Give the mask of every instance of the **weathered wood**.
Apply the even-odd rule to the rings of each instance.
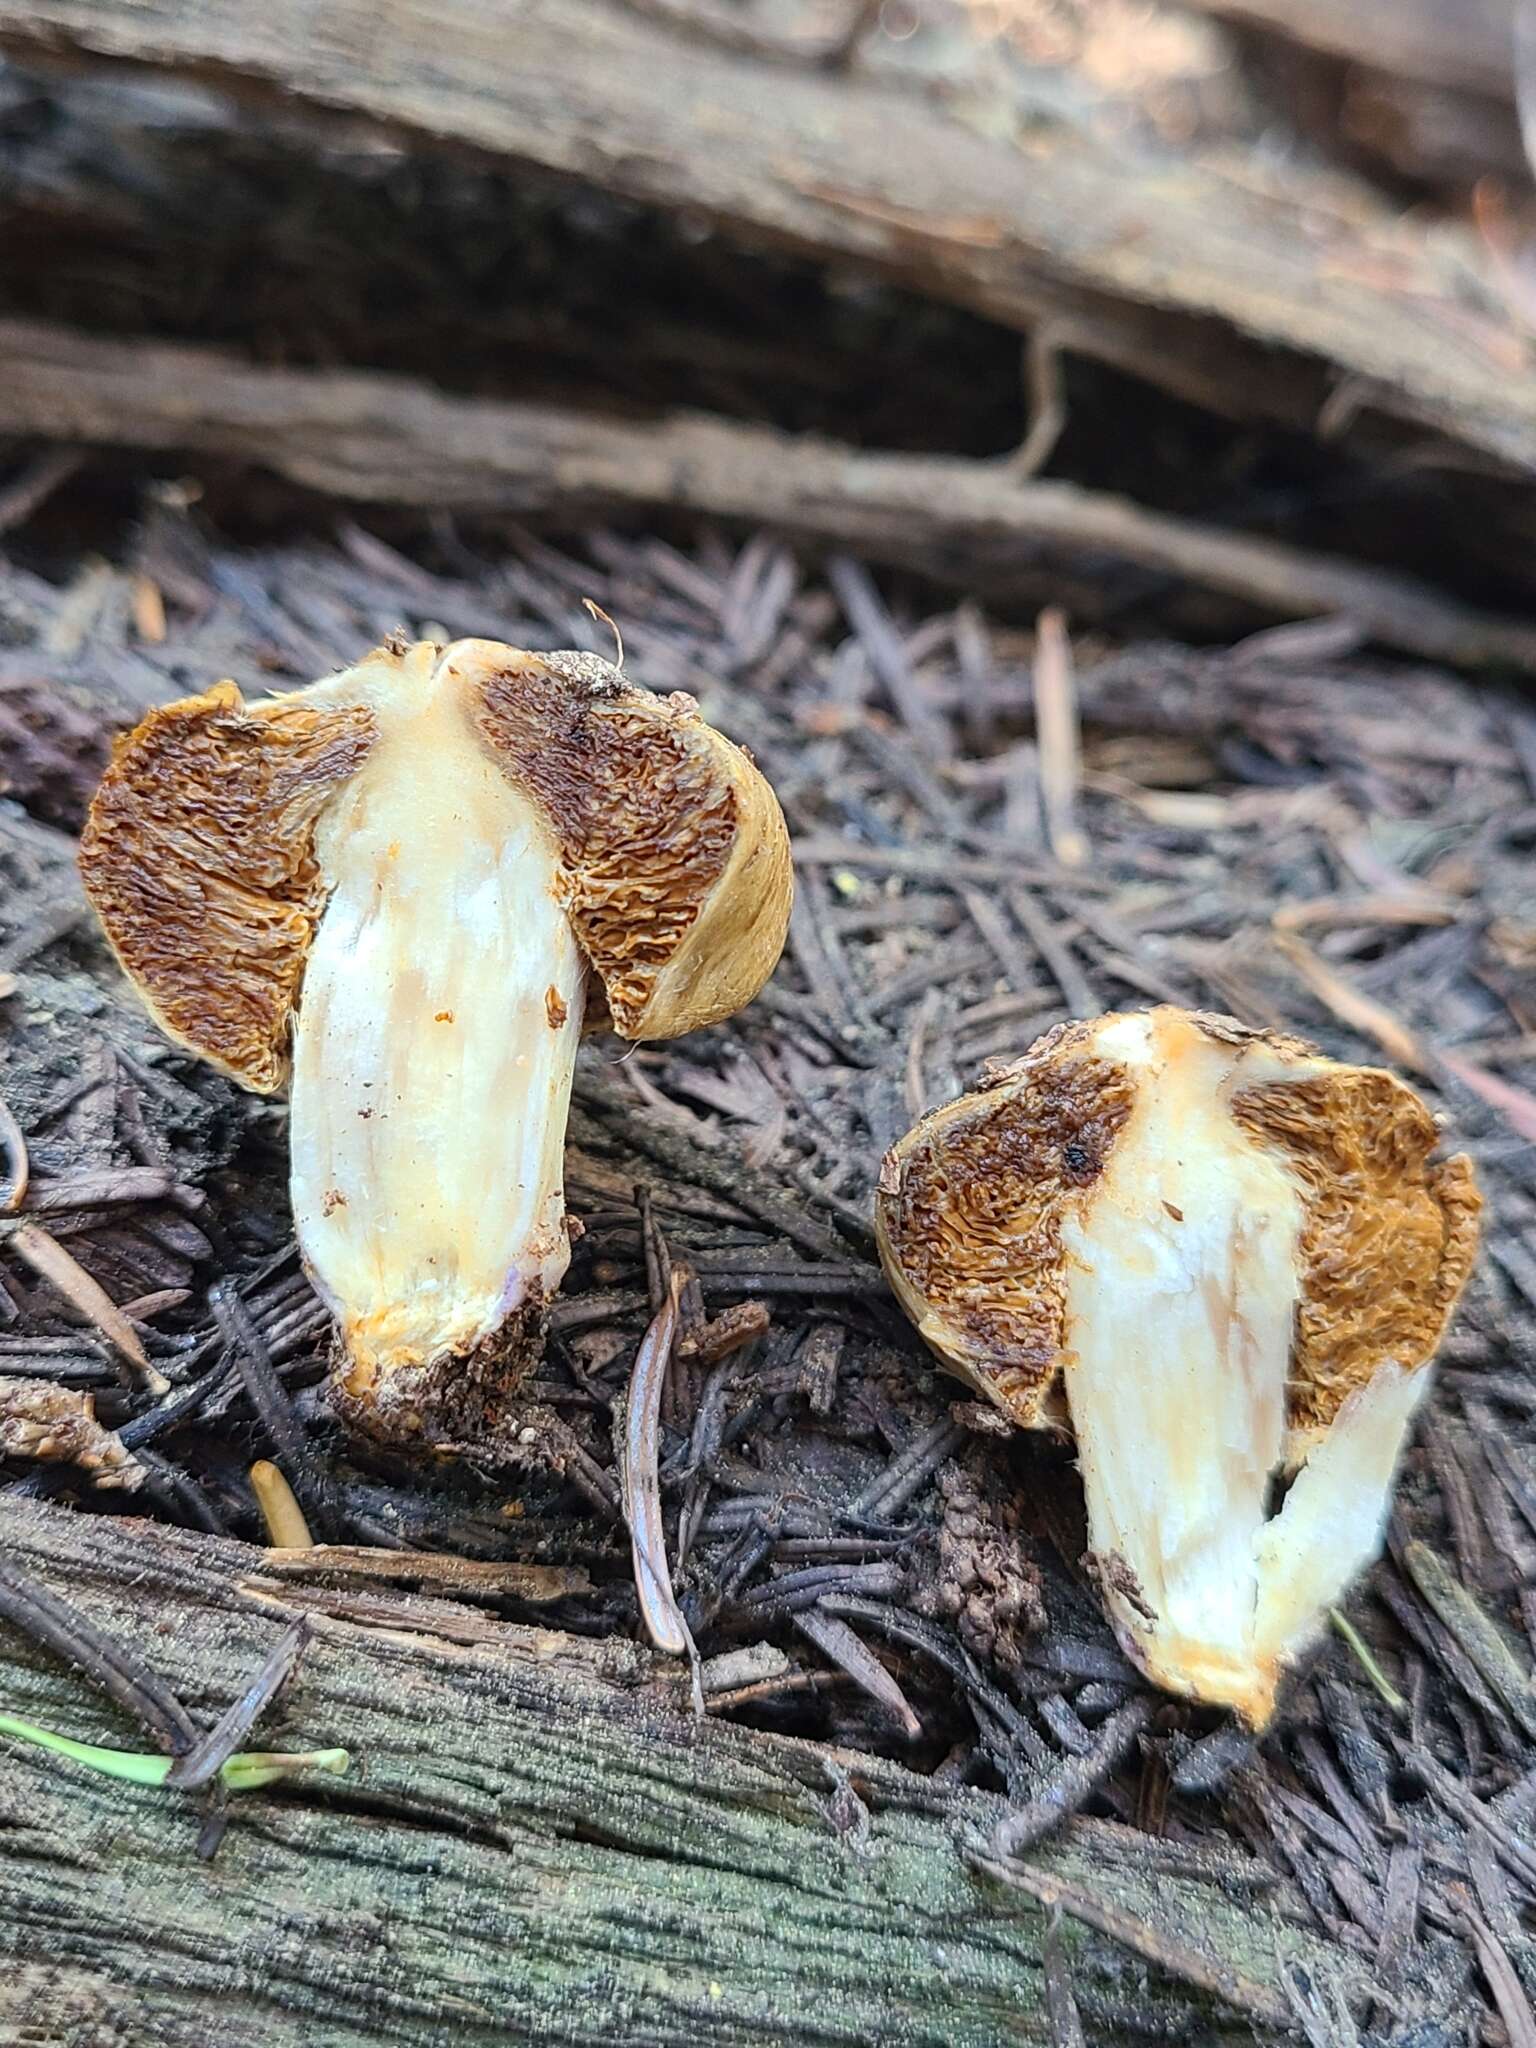
[[[0,47],[31,57],[51,51],[173,69],[320,111],[342,109],[415,137],[461,145],[704,218],[743,238],[856,262],[1016,326],[1050,320],[1063,344],[1131,368],[1188,397],[1309,428],[1341,377],[1365,412],[1425,427],[1523,471],[1536,467],[1536,394],[1528,344],[1498,313],[1467,308],[1464,281],[1478,266],[1474,244],[1403,238],[1388,211],[1340,213],[1292,165],[1271,190],[1189,161],[1151,155],[1129,167],[1122,144],[1058,123],[1023,147],[979,133],[958,114],[897,84],[775,63],[687,34],[612,0],[524,0],[513,10],[489,0],[279,0],[255,9],[244,0],[0,0]]]
[[[90,338],[48,325],[0,321],[0,431],[251,462],[319,492],[354,501],[576,518],[603,509],[679,511],[783,528],[973,588],[1032,589],[1042,554],[1090,555],[1185,580],[1284,618],[1345,614],[1385,645],[1460,665],[1508,664],[1536,672],[1536,627],[1475,612],[1408,579],[1145,510],[1125,499],[1059,482],[1022,482],[1004,464],[874,453],[691,413],[639,424],[549,405],[459,399],[383,373],[258,370],[211,350]]]
[[[1241,28],[1245,62],[1262,82],[1266,98],[1282,103],[1298,126],[1329,152],[1463,195],[1487,177],[1508,179],[1520,190],[1528,180],[1528,163],[1516,104],[1518,64],[1536,60],[1536,38],[1528,52],[1518,53],[1513,0],[1355,0],[1343,7],[1326,0],[1193,0],[1194,5]]]
[[[307,1614],[317,1634],[288,1693],[261,1730],[262,1747],[348,1746],[353,1775],[242,1799],[213,1866],[198,1863],[196,1811],[164,1791],[136,1790],[9,1739],[0,1744],[0,2038],[89,2048],[108,2040],[182,2048],[358,2048],[377,2043],[858,2043],[949,2044],[1045,2039],[1040,1914],[1014,1891],[972,1874],[959,1851],[994,1827],[1003,1807],[992,1795],[939,1789],[898,1766],[691,1718],[685,1685],[633,1643],[583,1641],[393,1589],[303,1587],[265,1571],[261,1551],[137,1522],[91,1517],[9,1497],[0,1501],[4,1554],[106,1628],[127,1633],[184,1698],[210,1719],[239,1692],[295,1614]],[[1284,1967],[1340,1968],[1258,1866],[1085,1821],[1032,1860],[1033,1874],[1193,1949],[1254,2004],[1281,2002]],[[1096,2040],[1126,2041],[1185,2010],[1248,2040],[1248,2027],[1079,1927],[1068,1938],[1078,1997]],[[81,1683],[6,1629],[0,1633],[0,1709],[109,1746],[144,1747],[142,1736]],[[841,1799],[841,1834],[828,1795],[849,1783],[869,1814]]]
[[[1274,32],[1309,48],[1427,84],[1472,90],[1501,100],[1513,97],[1515,0],[1350,0],[1347,6],[1332,0],[1184,0],[1201,11]]]

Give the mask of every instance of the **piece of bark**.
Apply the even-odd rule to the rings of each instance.
[[[1464,89],[1507,100],[1513,96],[1513,29],[1516,0],[1350,0],[1342,6],[1338,0],[1181,0],[1200,11],[1279,34],[1308,48],[1427,84]]]
[[[1281,106],[1298,129],[1323,150],[1343,161],[1447,192],[1459,202],[1484,178],[1500,178],[1522,191],[1530,175],[1516,102],[1517,68],[1512,0],[1355,0],[1343,8],[1323,0],[1194,0],[1194,4],[1235,26],[1243,64],[1268,104]]]
[[[1057,346],[1099,356],[1188,397],[1310,429],[1340,378],[1370,411],[1435,431],[1522,471],[1536,466],[1536,392],[1528,342],[1496,311],[1466,305],[1466,280],[1479,269],[1475,244],[1448,227],[1434,241],[1404,237],[1389,208],[1340,210],[1297,163],[1269,185],[1170,155],[1127,160],[1124,139],[1058,123],[1025,146],[978,132],[961,114],[904,86],[773,63],[684,32],[612,0],[523,0],[514,28],[491,0],[274,0],[259,9],[233,0],[0,0],[0,48],[21,56],[120,59],[226,85],[285,107],[361,116],[409,137],[465,147],[704,219],[742,239],[842,259],[1022,328],[1050,318]]]
[[[996,1796],[936,1786],[890,1762],[837,1755],[871,1818],[854,1841],[833,1826],[831,1755],[812,1744],[692,1719],[682,1687],[659,1680],[641,1648],[486,1622],[445,1601],[381,1592],[366,1606],[311,1590],[302,1605],[314,1637],[262,1741],[276,1750],[345,1744],[353,1772],[238,1799],[213,1869],[197,1863],[197,1812],[171,1793],[120,1785],[42,1751],[5,1741],[0,1769],[0,2036],[85,2048],[108,2038],[199,2048],[212,2039],[257,2048],[367,2048],[384,2038],[399,2044],[863,2043],[898,2039],[908,2048],[1047,2039],[1040,1914],[965,1868],[956,1841],[989,1834],[1005,1810]],[[286,1588],[245,1545],[0,1499],[0,1541],[18,1564],[143,1650],[210,1720],[239,1692],[295,1614]],[[1359,1973],[1275,1893],[1258,1900],[1128,1830],[1080,1822],[1035,1861],[1037,1870],[1197,1951],[1211,1971],[1278,1990],[1283,1968]],[[1069,1924],[1062,1931],[1090,2040],[1123,2043],[1201,2012],[1204,2038],[1248,2042],[1251,2028],[1197,1991],[1133,1967],[1101,1936]],[[131,1731],[74,1677],[6,1630],[0,1637],[0,1696],[9,1712],[87,1739],[131,1746]]]
[[[549,405],[453,398],[424,385],[381,373],[263,370],[209,349],[94,338],[46,324],[0,320],[0,431],[252,463],[335,498],[418,507],[576,518],[602,510],[667,509],[775,527],[965,585],[1015,593],[1040,574],[1040,556],[1094,556],[1170,576],[1285,618],[1345,615],[1385,646],[1458,665],[1504,664],[1536,673],[1536,627],[1475,612],[1407,578],[1143,509],[1129,500],[1055,481],[1018,481],[999,463],[878,453],[685,412],[638,424]]]

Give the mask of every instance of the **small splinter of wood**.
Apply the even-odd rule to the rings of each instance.
[[[1072,657],[1063,614],[1056,607],[1048,607],[1039,614],[1033,670],[1033,685],[1042,801],[1047,835],[1053,854],[1066,867],[1082,866],[1089,853],[1088,841],[1076,823],[1076,808],[1081,774],[1078,713]]]
[[[0,1215],[16,1214],[21,1208],[28,1192],[30,1176],[29,1155],[24,1133],[4,1098],[0,1095],[0,1157],[4,1161],[5,1183],[0,1199]]]
[[[666,1556],[659,1486],[659,1434],[661,1397],[678,1323],[678,1307],[684,1276],[679,1267],[670,1275],[667,1296],[642,1338],[636,1354],[626,1405],[621,1469],[625,1513],[632,1537],[633,1566],[640,1612],[648,1634],[657,1648],[674,1655],[686,1654],[690,1642],[673,1590]]]
[[[158,1397],[169,1392],[169,1383],[150,1362],[136,1331],[98,1282],[77,1261],[53,1235],[39,1225],[28,1223],[15,1230],[8,1242],[40,1276],[47,1280],[113,1347],[138,1376],[145,1389]]]
[[[248,1471],[248,1478],[266,1529],[270,1546],[276,1549],[301,1550],[313,1548],[314,1539],[302,1509],[284,1474],[274,1462],[263,1459],[254,1462]]]

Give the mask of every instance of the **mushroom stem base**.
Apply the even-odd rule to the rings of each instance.
[[[518,1392],[542,1356],[547,1326],[547,1304],[538,1289],[495,1330],[465,1350],[445,1350],[415,1364],[393,1364],[382,1374],[359,1366],[339,1338],[333,1358],[330,1390],[333,1409],[347,1427],[382,1444],[490,1450],[505,1442],[515,1422]]]

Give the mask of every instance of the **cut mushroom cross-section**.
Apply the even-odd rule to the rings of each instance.
[[[1438,1127],[1415,1093],[1387,1072],[1333,1063],[1296,1039],[1252,1031],[1228,1019],[1164,1008],[1062,1027],[984,1088],[924,1118],[886,1157],[876,1210],[881,1254],[897,1296],[931,1348],[1019,1425],[1070,1427],[1080,1456],[1093,1556],[1109,1613],[1126,1648],[1152,1679],[1172,1690],[1235,1707],[1255,1726],[1269,1718],[1282,1670],[1313,1640],[1329,1607],[1379,1548],[1397,1457],[1476,1247],[1479,1199],[1466,1158],[1435,1159]],[[1272,1493],[1280,1474],[1300,1470],[1277,1511]]]
[[[272,1093],[291,1078],[292,1193],[301,1249],[342,1331],[341,1387],[354,1418],[387,1435],[470,1427],[536,1354],[544,1308],[568,1264],[561,1158],[575,1055],[582,1028],[607,1020],[633,1040],[672,1037],[730,1014],[758,993],[782,951],[792,892],[787,834],[776,799],[748,756],[704,723],[692,698],[648,694],[597,657],[468,641],[380,647],[354,667],[292,694],[247,704],[232,683],[153,712],[119,745],[92,807],[80,853],[84,882],[121,962],[165,1031],[250,1088]]]

